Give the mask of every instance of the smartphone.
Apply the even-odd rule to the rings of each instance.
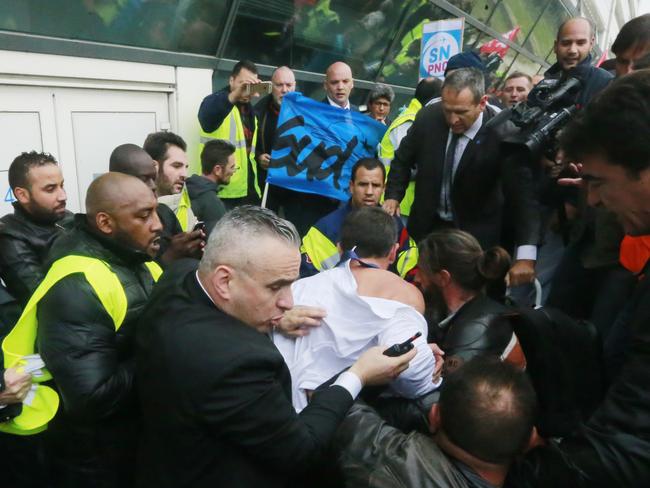
[[[399,344],[395,344],[389,348],[384,351],[383,354],[390,357],[395,357],[400,356],[408,352],[414,347],[413,342],[422,335],[421,332],[417,332],[415,335],[408,339],[404,342]]]
[[[246,84],[246,88],[245,91],[246,95],[252,95],[257,94],[261,96],[267,95],[272,92],[272,81],[267,81],[254,84]]]
[[[205,233],[206,231],[205,221],[198,221],[193,228],[192,232],[199,230],[203,231]]]

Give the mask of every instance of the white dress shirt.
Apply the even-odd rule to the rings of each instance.
[[[346,106],[342,107],[328,96],[327,95],[327,99],[330,105],[335,107],[347,110],[350,110],[351,108],[351,104],[350,106],[349,98],[346,102]]]
[[[418,354],[410,361],[409,368],[390,384],[391,390],[398,395],[409,398],[416,398],[436,388],[440,384],[431,382],[435,366],[435,358],[426,342],[427,326],[425,319],[412,307],[397,301],[358,295],[356,281],[347,261],[345,265],[322,272],[314,276],[297,281],[292,287],[295,304],[323,307],[328,313],[320,327],[311,328],[308,335],[293,340],[275,333],[273,339],[288,365],[292,379],[292,402],[298,413],[307,405],[306,390],[313,390],[355,362],[364,351],[376,345],[388,346],[403,342],[419,331],[423,335],[414,342]]]

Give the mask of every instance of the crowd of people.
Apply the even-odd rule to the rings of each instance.
[[[272,72],[272,92],[253,104],[253,87],[260,82],[255,64],[242,60],[233,67],[228,87],[207,96],[199,108],[201,174],[189,175],[186,142],[174,132],[152,132],[140,146],[129,143],[114,148],[105,172],[88,186],[84,213],[70,214],[59,164],[52,155],[29,150],[17,156],[8,170],[15,212],[0,219],[0,320],[4,366],[0,381],[0,484],[9,487],[352,487],[555,487],[647,486],[650,481],[650,285],[647,264],[650,253],[650,72],[644,66],[650,50],[650,14],[625,23],[614,43],[615,74],[592,65],[593,29],[587,18],[571,18],[560,24],[555,45],[557,60],[540,81],[517,70],[504,79],[499,95],[489,92],[480,55],[464,52],[449,61],[444,80],[422,79],[407,107],[390,120],[393,92],[383,84],[370,92],[367,114],[388,127],[375,156],[358,159],[351,168],[348,202],[271,186],[261,207],[283,97],[297,88],[293,71],[285,65]],[[580,83],[565,93],[566,107],[579,107],[565,126],[545,139],[540,150],[522,151],[528,133],[507,114],[529,104],[535,85],[562,87],[575,77]],[[325,71],[323,102],[339,110],[359,110],[348,101],[355,82],[350,66],[336,61]],[[526,286],[537,280],[538,310],[528,306]]]

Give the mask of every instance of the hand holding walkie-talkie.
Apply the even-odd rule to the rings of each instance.
[[[384,351],[383,354],[390,357],[395,357],[400,356],[406,353],[411,350],[414,346],[413,342],[422,335],[421,332],[417,332],[416,334],[404,342],[403,343],[395,344]]]

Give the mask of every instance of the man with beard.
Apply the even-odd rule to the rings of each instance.
[[[135,177],[117,173],[107,173],[94,180],[89,187],[86,199],[87,214],[76,214],[74,228],[56,241],[48,255],[49,271],[26,306],[21,318],[3,343],[4,359],[28,359],[38,350],[46,368],[43,379],[51,375],[53,387],[61,397],[61,406],[45,432],[45,451],[51,470],[49,481],[53,487],[127,487],[132,485],[138,427],[133,390],[134,372],[133,342],[135,325],[161,271],[151,260],[158,250],[162,227],[156,211],[157,201],[150,189]],[[36,427],[32,409],[24,410],[16,420],[14,432],[24,425]],[[52,402],[50,397],[48,405],[55,412],[58,402]]]
[[[189,194],[185,186],[188,173],[188,158],[186,152],[187,145],[181,137],[171,132],[162,131],[149,134],[143,144],[143,148],[158,166],[156,185],[158,202],[167,206],[174,212],[175,218],[184,232],[191,230],[198,220],[192,211]],[[168,227],[168,223],[163,220],[163,226]]]
[[[199,230],[184,232],[174,212],[165,204],[157,206],[156,211],[163,227],[159,248],[156,258],[159,263],[164,266],[178,259],[189,257],[199,257],[204,243],[204,234]],[[157,170],[156,165],[152,158],[145,150],[134,144],[122,144],[114,149],[110,156],[109,171],[127,174],[135,177],[144,183],[157,196]]]
[[[0,275],[10,293],[23,307],[46,273],[44,262],[52,242],[62,228],[61,223],[70,220],[71,214],[66,209],[67,198],[62,173],[55,158],[49,154],[32,151],[23,153],[14,159],[8,171],[9,185],[17,201],[13,202],[14,212],[0,219]]]

